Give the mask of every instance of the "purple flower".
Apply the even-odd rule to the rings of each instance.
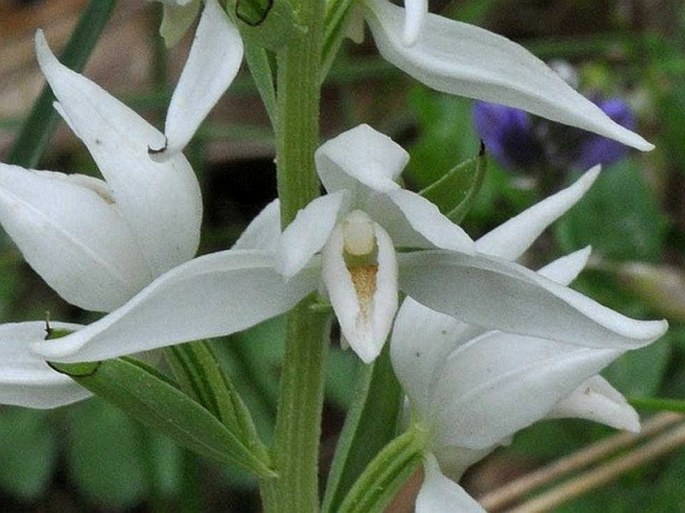
[[[587,135],[582,142],[578,158],[575,163],[575,169],[587,169],[597,164],[607,165],[617,161],[627,155],[629,148],[622,144],[597,135],[586,133]],[[610,118],[619,124],[631,130],[636,127],[636,121],[633,113],[627,104],[621,98],[613,98],[602,101],[595,102]]]
[[[473,106],[473,117],[476,128],[485,146],[506,169],[525,169],[539,165],[543,150],[534,135],[531,119],[527,113],[521,110],[496,104],[478,101]]]
[[[533,117],[523,111],[505,106],[483,102],[475,102],[473,109],[473,118],[475,126],[487,149],[504,168],[511,170],[554,169],[561,171],[573,169],[580,170],[587,169],[597,164],[608,165],[621,159],[627,154],[629,148],[620,143],[589,132]],[[620,97],[604,100],[593,100],[611,119],[626,128],[633,130],[636,124],[634,115],[627,104]]]

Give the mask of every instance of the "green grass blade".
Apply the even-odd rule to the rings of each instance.
[[[46,147],[58,120],[58,115],[52,106],[55,97],[50,89],[46,84],[34,105],[19,134],[8,156],[8,163],[31,168],[36,166]],[[82,70],[110,16],[116,0],[93,0],[82,16],[69,41],[60,59],[63,64],[76,71]]]

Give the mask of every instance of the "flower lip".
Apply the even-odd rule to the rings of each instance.
[[[343,248],[346,253],[353,256],[363,256],[371,254],[376,246],[373,222],[366,213],[360,210],[354,210],[342,221],[343,242]]]

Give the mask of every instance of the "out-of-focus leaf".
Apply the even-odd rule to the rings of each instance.
[[[134,506],[144,498],[148,491],[145,470],[143,434],[139,426],[114,407],[100,400],[94,399],[81,404],[70,413],[70,441],[66,454],[69,471],[72,479],[79,492],[92,504],[111,508],[122,509]]]
[[[284,349],[285,317],[281,316],[264,322],[250,329],[217,342],[213,346],[218,356],[252,414],[260,437],[267,443],[271,440],[275,419],[280,370]]]
[[[592,244],[594,251],[612,260],[622,260],[655,261],[659,259],[666,235],[667,221],[641,176],[641,170],[631,158],[620,162],[604,170],[591,189],[578,204],[557,223],[555,233],[562,248],[566,253]]]
[[[685,511],[685,495],[683,492],[683,476],[685,476],[685,449],[681,449],[675,453],[666,467],[660,479],[652,489],[650,495],[654,500],[654,504],[650,505],[646,512],[651,513],[674,512]]]
[[[641,349],[628,352],[622,356],[606,369],[603,374],[614,386],[626,396],[645,397],[656,395],[663,380],[671,352],[671,347],[666,338]]]
[[[660,98],[658,102],[658,117],[662,144],[665,155],[667,155],[669,160],[673,160],[681,171],[685,172],[685,139],[685,123],[682,122],[685,117],[685,85],[681,80],[677,80],[672,83],[671,89]]]
[[[486,159],[483,146],[482,145],[478,156],[467,160],[454,167],[434,183],[421,190],[419,194],[437,206],[442,213],[455,223],[460,223],[471,208],[482,185],[486,170]]]
[[[479,147],[479,140],[473,127],[471,116],[471,101],[449,95],[436,93],[424,87],[417,86],[412,91],[410,102],[419,123],[419,135],[416,142],[409,150],[411,157],[408,175],[420,190],[434,183],[459,162],[465,161],[476,153]]]
[[[58,446],[56,438],[50,427],[47,412],[30,410],[18,408],[4,408],[0,413],[0,488],[7,493],[27,501],[37,500],[48,488],[55,468]]]
[[[355,384],[358,371],[360,365],[358,357],[351,351],[335,350],[329,351],[326,376],[326,396],[332,403],[341,408],[347,410],[349,407],[354,397]]]

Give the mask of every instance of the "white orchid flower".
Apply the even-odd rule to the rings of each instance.
[[[200,124],[220,98],[234,79],[240,67],[243,56],[243,44],[238,30],[216,0],[206,0],[189,55],[169,105],[165,126],[165,140],[160,143],[153,140],[149,141],[150,155],[157,160],[166,160],[181,152],[190,140]],[[175,31],[168,41],[174,42],[182,36],[192,22],[200,6],[199,0],[163,0],[165,16],[162,31]]]
[[[474,243],[421,197],[400,188],[395,181],[407,158],[402,149],[386,137],[362,125],[324,144],[315,155],[320,175],[330,193],[307,206],[283,234],[279,232],[279,202],[273,201],[253,222],[232,249],[193,259],[166,272],[118,309],[94,323],[59,339],[35,341],[30,349],[43,360],[62,362],[95,361],[190,341],[230,334],[285,312],[324,284],[350,343],[363,359],[371,360],[383,344],[385,325],[393,321],[398,287],[426,306],[479,326],[597,348],[612,345],[623,350],[645,344],[664,333],[665,322],[637,322],[608,309],[578,293],[504,258],[514,258],[554,219],[573,204],[590,185],[598,170],[589,173],[568,189],[543,202]],[[396,254],[395,247],[415,250]]]
[[[199,185],[189,162],[179,153],[163,163],[153,162],[148,156],[148,141],[163,141],[164,136],[142,118],[91,81],[60,64],[47,45],[41,31],[36,36],[38,62],[57,99],[55,107],[74,132],[85,144],[106,180],[83,175],[33,170],[0,163],[0,222],[34,270],[67,302],[88,310],[109,312],[121,306],[158,276],[195,256],[199,241],[202,207]],[[21,401],[21,396],[6,388],[26,370],[26,382],[15,383],[16,390],[26,387],[29,404],[35,397],[36,405],[65,403],[82,398],[85,392],[68,384],[70,380],[53,372],[42,360],[30,355],[28,343],[45,339],[44,323],[36,322],[0,326],[0,352],[3,356],[0,399],[5,402]],[[42,396],[34,386],[56,384],[61,392]],[[72,331],[79,326],[64,325]]]
[[[467,253],[473,252],[473,241],[457,226],[452,223],[431,203],[417,194],[404,189],[396,182],[409,157],[407,153],[389,138],[366,125],[361,125],[327,142],[318,149],[315,155],[318,173],[328,193],[309,204],[285,230],[279,244],[278,270],[287,278],[294,276],[310,261],[315,253],[322,251],[322,278],[346,340],[364,362],[370,362],[377,356],[390,330],[397,308],[398,284],[398,267],[395,247],[440,248]]]
[[[515,107],[557,122],[587,130],[615,140],[643,151],[652,150],[653,146],[638,135],[614,122],[595,105],[577,92],[549,67],[521,46],[508,39],[478,27],[428,13],[427,0],[405,0],[405,8],[398,7],[388,0],[362,0],[362,9],[378,49],[384,58],[430,88],[443,92]],[[352,27],[353,32],[359,36],[360,27]]]
[[[279,202],[273,202],[256,218],[233,249],[195,259],[164,274],[119,309],[83,329],[57,340],[35,342],[31,348],[45,359],[60,362],[94,361],[143,351],[178,343],[229,334],[284,312],[323,284],[350,345],[364,361],[372,361],[381,349],[396,311],[398,289],[430,308],[482,327],[602,348],[609,342],[625,350],[653,340],[663,332],[663,322],[637,322],[602,306],[587,297],[508,260],[517,248],[523,251],[548,223],[577,200],[596,176],[597,170],[589,173],[570,188],[545,201],[475,243],[425,199],[400,187],[396,181],[408,155],[387,137],[362,124],[324,144],[316,153],[318,173],[329,193],[304,208],[279,238]]]
[[[543,418],[575,417],[593,420],[620,429],[639,431],[638,415],[621,394],[597,374],[626,350],[643,346],[652,341],[636,331],[632,343],[625,344],[636,322],[649,329],[655,339],[666,331],[667,323],[641,323],[634,321],[625,326],[626,339],[622,344],[608,338],[590,343],[581,339],[572,344],[558,337],[535,337],[519,335],[467,324],[432,310],[407,297],[398,313],[391,340],[391,357],[394,368],[407,396],[413,419],[427,431],[428,448],[424,462],[425,479],[417,499],[416,513],[475,512],[485,511],[456,482],[466,468],[509,440],[515,432]],[[573,186],[538,204],[476,241],[477,250],[507,259],[517,259],[542,230],[576,202],[593,181],[595,172],[588,174]],[[538,271],[538,275],[562,285],[568,285],[583,269],[589,255],[587,248],[557,260]],[[574,324],[567,324],[564,330],[575,330]],[[521,300],[513,295],[511,301]]]

